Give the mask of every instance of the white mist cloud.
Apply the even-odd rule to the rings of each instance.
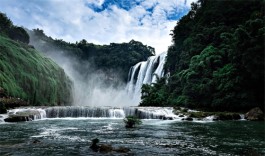
[[[0,11],[6,13],[14,23],[31,29],[38,28],[43,29],[47,35],[56,38],[63,39],[70,42],[74,42],[83,39],[98,44],[108,44],[112,42],[127,42],[132,39],[140,41],[148,45],[155,47],[157,54],[167,50],[167,48],[171,43],[170,29],[171,31],[176,24],[177,20],[188,11],[190,4],[193,0],[135,0],[125,4],[125,1],[123,1],[112,3],[107,6],[102,5],[108,0],[74,0],[76,1],[54,0],[37,1],[31,0],[24,1],[16,0],[12,0],[8,1],[4,0],[0,0]],[[116,3],[120,3],[123,5],[132,5],[127,8],[121,7]]]

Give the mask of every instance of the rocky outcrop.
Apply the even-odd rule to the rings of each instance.
[[[262,110],[258,107],[256,107],[250,110],[250,111],[245,114],[245,118],[246,120],[255,121],[264,121],[264,114]]]
[[[15,114],[9,114],[9,116],[5,119],[3,120],[6,122],[18,122],[31,121],[37,118],[39,117],[37,116],[41,116],[40,112],[36,110],[26,110],[28,111],[18,112]]]
[[[28,116],[10,116],[7,118],[3,120],[6,122],[16,122],[31,121],[32,119],[32,118]]]
[[[214,115],[213,121],[214,119],[215,121],[218,120],[237,120],[241,119],[241,118],[240,114],[236,113],[221,113]]]

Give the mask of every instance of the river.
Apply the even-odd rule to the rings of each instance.
[[[234,121],[219,121],[215,122],[205,121],[200,121],[194,122],[174,120],[144,119],[142,124],[136,128],[132,129],[126,129],[122,119],[98,118],[48,118],[29,122],[11,123],[0,122],[0,155],[13,155],[17,156],[36,155],[102,155],[93,151],[89,148],[92,139],[97,138],[104,144],[110,144],[115,148],[122,146],[130,149],[131,151],[125,155],[205,155],[239,155],[248,148],[253,148],[261,154],[265,154],[265,133],[264,122]],[[104,155],[123,155],[118,153],[103,154]]]

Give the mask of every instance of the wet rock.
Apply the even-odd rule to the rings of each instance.
[[[193,121],[193,118],[189,117],[185,118],[181,119],[183,120],[190,121]]]
[[[200,118],[200,119],[204,118],[208,116],[208,114],[204,112],[190,112],[190,113],[189,117],[196,118]]]
[[[167,120],[173,120],[173,117],[167,117]]]
[[[35,143],[39,143],[42,142],[36,139],[31,143],[37,144]]]
[[[95,138],[97,139],[94,139],[93,138],[92,143],[90,147],[94,152],[107,153],[113,152],[122,153],[127,153],[131,150],[129,149],[124,147],[120,147],[117,149],[114,148],[110,145],[102,144],[98,145],[99,141],[99,139]]]
[[[97,139],[94,139],[93,138],[92,143],[90,147],[94,152],[98,152],[99,150],[99,146],[97,144],[99,143],[99,139],[95,138]]]
[[[165,116],[159,116],[159,119],[162,119],[160,120],[164,119]]]
[[[107,145],[103,144],[99,146],[99,152],[104,153],[108,153],[113,151],[113,149],[111,145]]]
[[[35,116],[40,116],[40,112],[36,110],[25,110],[27,111],[18,112],[15,114],[9,114],[9,116],[5,119],[3,120],[6,122],[19,122],[30,121],[34,120]]]
[[[127,153],[131,150],[129,149],[124,147],[120,147],[117,149],[115,149],[113,150],[119,153]]]
[[[236,113],[220,113],[215,115],[214,114],[213,121],[222,120],[237,120],[241,119],[240,114]]]
[[[173,120],[173,117],[165,117],[164,115],[163,120]]]
[[[258,107],[256,107],[250,110],[250,111],[245,114],[245,119],[252,121],[264,121],[264,115],[263,111]]]
[[[179,117],[184,117],[184,115],[179,115]]]
[[[215,115],[214,115],[212,120],[214,121],[218,121],[219,119],[219,117]]]
[[[3,120],[6,122],[18,122],[31,121],[31,119],[29,117],[25,116],[11,116]]]

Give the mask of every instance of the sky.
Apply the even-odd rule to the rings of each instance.
[[[154,47],[157,54],[166,51],[171,44],[171,39],[170,32],[174,27],[179,19],[189,11],[190,5],[194,0],[0,0],[0,11],[6,14],[13,22],[16,25],[25,27],[29,29],[34,29],[38,28],[44,30],[45,34],[53,38],[62,39],[68,42],[75,42],[85,39],[90,43],[101,44],[117,43],[128,42],[133,39],[141,42],[146,45]]]

